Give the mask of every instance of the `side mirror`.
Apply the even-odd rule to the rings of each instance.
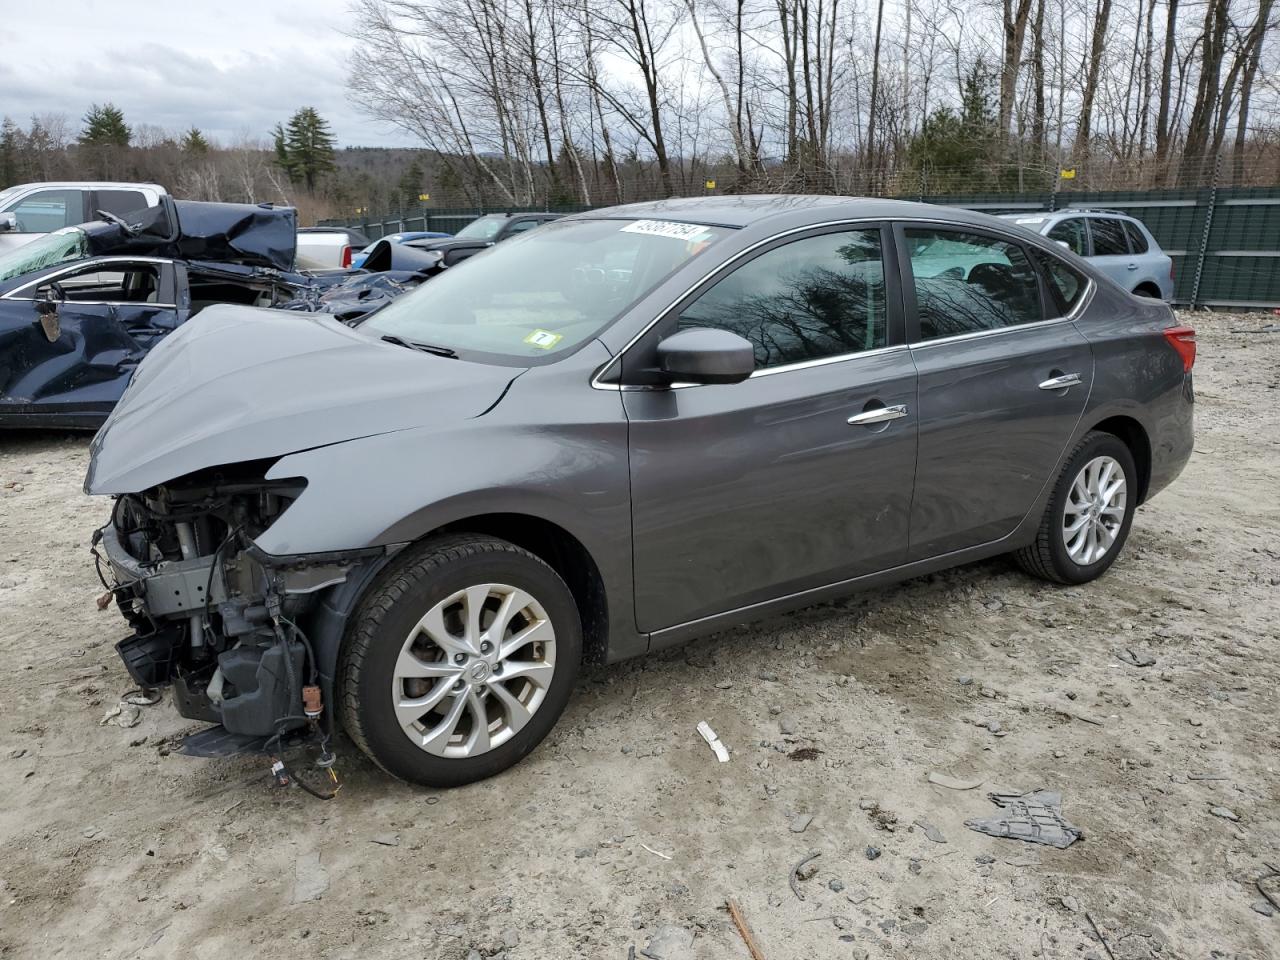
[[[16,232],[18,227],[16,214],[11,212],[0,213],[0,232]]]
[[[59,303],[65,298],[65,293],[57,282],[51,284],[44,290],[42,298],[35,301],[36,321],[49,342],[56,342],[60,337],[60,318],[58,312]]]
[[[707,384],[740,382],[748,378],[755,369],[754,351],[750,342],[738,335],[725,330],[709,328],[692,328],[680,331],[660,341],[656,349],[658,363],[661,369],[673,382]]]

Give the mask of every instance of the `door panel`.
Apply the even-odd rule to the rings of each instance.
[[[740,384],[623,392],[629,427],[637,622],[641,631],[655,630],[900,564],[905,558],[916,450],[916,375],[909,350],[899,347],[753,377]],[[849,424],[849,418],[880,406],[904,405],[908,416],[867,425]]]
[[[914,345],[911,350],[919,373],[919,458],[911,520],[910,560],[921,559],[996,540],[1012,532],[1029,510],[1058,463],[1084,409],[1093,378],[1093,356],[1089,344],[1069,320],[1006,329],[987,335]],[[1039,389],[1041,382],[1067,374],[1079,374],[1081,384],[1060,390]]]

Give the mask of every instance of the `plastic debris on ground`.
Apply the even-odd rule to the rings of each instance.
[[[700,735],[712,749],[719,761],[723,763],[730,761],[729,753],[727,749],[706,721],[700,721],[697,726],[697,730]]]
[[[1005,811],[1003,815],[965,820],[965,826],[977,832],[1000,838],[1014,839],[1043,844],[1064,849],[1083,836],[1082,831],[1068,822],[1062,815],[1062,797],[1060,793],[1046,790],[1037,790],[1021,794],[987,794],[990,800]]]

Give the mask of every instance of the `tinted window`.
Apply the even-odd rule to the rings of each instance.
[[[507,232],[508,236],[527,231],[538,225],[543,221],[533,220],[523,220],[512,223]]]
[[[762,368],[851,353],[886,346],[885,297],[879,230],[860,230],[825,234],[793,241],[762,254],[725,277],[680,313],[679,327],[711,327],[729,330],[749,340],[754,346],[756,366]]]
[[[76,190],[46,190],[31,194],[9,206],[6,211],[14,213],[17,220],[17,232],[45,233],[84,222],[82,193]]]
[[[1065,316],[1075,307],[1083,295],[1087,285],[1086,279],[1074,269],[1056,258],[1036,251],[1035,255],[1042,267],[1047,281],[1050,298],[1054,304],[1058,315]]]
[[[910,228],[905,231],[910,257],[922,340],[926,340],[1035,322],[1043,319],[1035,274],[1022,248],[1017,244],[992,237],[934,229]]]
[[[1142,230],[1135,224],[1129,221],[1122,221],[1123,227],[1129,241],[1130,247],[1133,253],[1138,254],[1142,254],[1148,252],[1149,246],[1148,242]]]
[[[1090,222],[1090,228],[1092,235],[1094,256],[1126,256],[1129,252],[1122,221],[1110,218],[1092,218]]]
[[[1082,218],[1075,217],[1064,220],[1052,227],[1046,234],[1047,238],[1056,242],[1060,241],[1066,243],[1067,247],[1078,255],[1084,256],[1086,252],[1086,235],[1084,222]]]
[[[147,202],[145,196],[137,191],[101,190],[96,192],[96,199],[95,216],[98,209],[120,216],[147,208]]]

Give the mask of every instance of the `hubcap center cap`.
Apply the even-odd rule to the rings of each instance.
[[[478,661],[471,666],[467,672],[469,677],[472,682],[477,683],[484,681],[490,676],[490,667],[488,663],[484,661]]]

